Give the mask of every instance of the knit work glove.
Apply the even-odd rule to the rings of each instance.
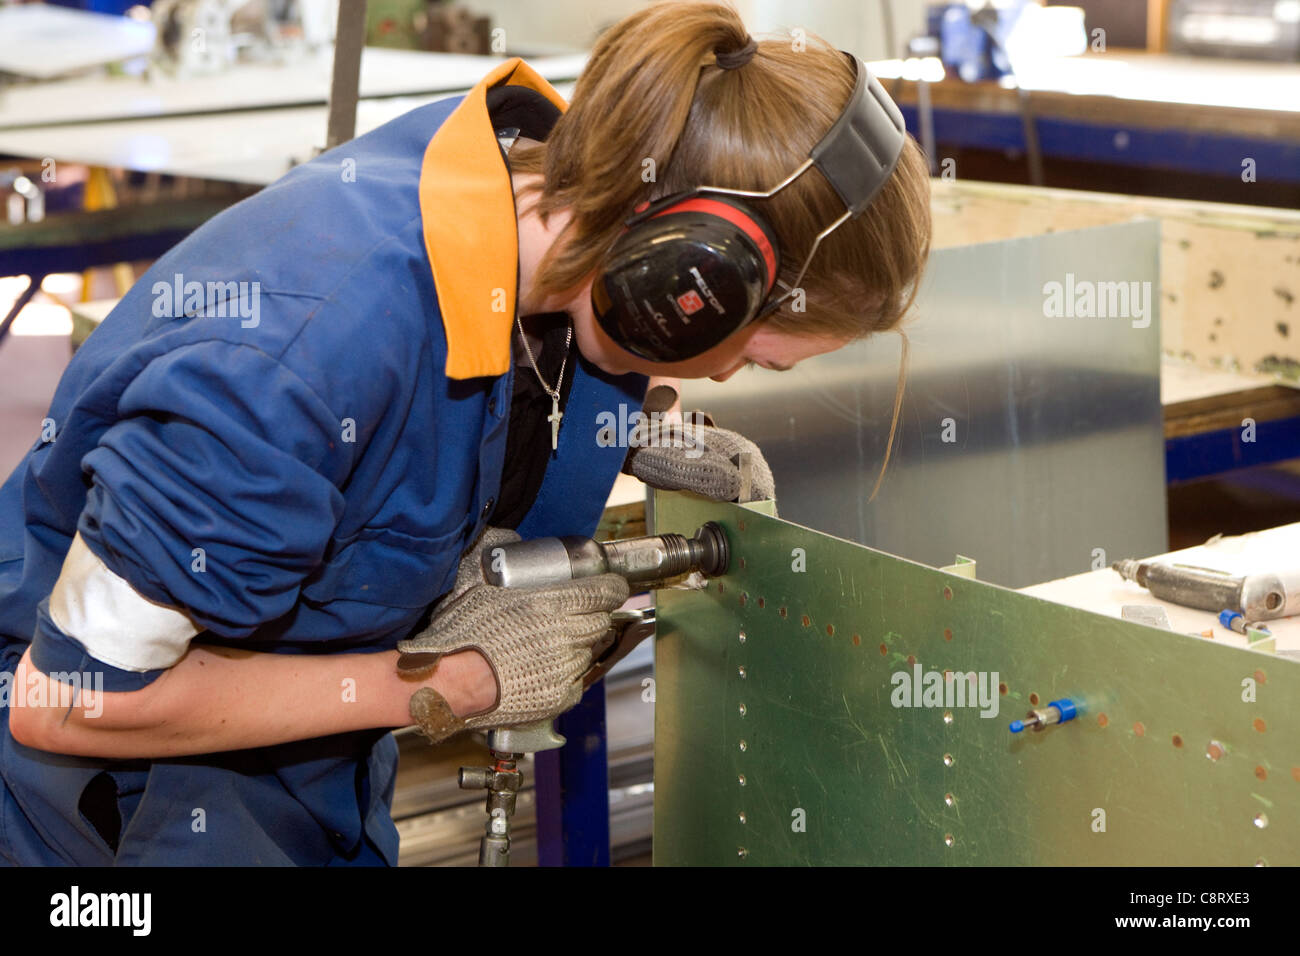
[[[648,444],[632,448],[623,470],[649,485],[662,490],[687,490],[717,501],[736,501],[741,491],[740,454],[749,452],[752,470],[750,500],[762,500],[774,497],[774,482],[770,468],[757,445],[740,434],[697,420],[663,425],[650,431]]]
[[[410,714],[423,733],[435,744],[465,729],[514,726],[556,716],[574,706],[582,696],[581,678],[592,663],[592,647],[611,627],[611,613],[626,601],[629,591],[625,578],[611,574],[533,588],[499,588],[483,583],[481,557],[493,547],[521,539],[513,532],[490,528],[479,544],[459,565],[456,586],[439,604],[428,628],[414,638],[398,643],[400,672],[412,675],[431,675],[442,655],[472,648],[481,652],[492,668],[498,685],[497,705],[491,710],[465,718],[457,717],[437,690],[422,688],[411,697]]]

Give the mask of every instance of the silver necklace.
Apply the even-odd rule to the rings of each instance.
[[[552,399],[552,412],[547,418],[552,430],[552,450],[558,450],[558,432],[563,416],[559,406],[560,392],[573,333],[573,325],[569,324],[567,332],[564,357],[555,388],[550,388],[542,377],[522,326],[521,318],[517,315],[516,320],[527,357],[542,388]]]

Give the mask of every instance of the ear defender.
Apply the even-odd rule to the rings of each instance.
[[[774,285],[780,264],[774,233],[760,215],[736,199],[714,195],[678,194],[639,209],[614,247],[599,280],[592,285],[593,312],[605,332],[624,349],[655,362],[678,362],[707,351],[747,324]]]
[[[780,183],[765,192],[704,186],[637,208],[592,287],[592,310],[603,331],[620,347],[652,362],[679,362],[702,354],[755,320],[771,313],[797,290],[820,243],[841,224],[862,214],[892,175],[907,139],[902,114],[877,80],[857,57],[844,53],[855,70],[855,88],[835,122],[802,163]],[[781,282],[783,293],[773,299],[772,292],[782,263],[775,233],[744,199],[769,199],[814,166],[827,179],[846,208],[843,214],[819,233],[792,283]]]

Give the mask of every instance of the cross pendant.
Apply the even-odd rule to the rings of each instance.
[[[563,415],[559,409],[558,398],[552,397],[553,405],[552,412],[546,419],[551,423],[552,437],[552,450],[558,450],[558,431]]]

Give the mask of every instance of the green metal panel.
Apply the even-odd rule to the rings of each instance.
[[[1297,864],[1300,860],[1300,662],[1085,612],[905,560],[746,510],[680,494],[659,494],[656,501],[656,532],[691,533],[708,519],[723,525],[733,549],[731,570],[702,591],[666,590],[657,594],[654,857],[657,865]],[[937,706],[895,707],[897,673],[910,675],[929,671],[982,674],[999,705],[996,718],[954,699]],[[1011,734],[1007,726],[1032,706],[1066,696],[1083,705],[1078,719],[1037,733]]]

